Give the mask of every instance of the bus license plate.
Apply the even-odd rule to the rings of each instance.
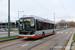
[[[23,37],[26,38],[28,37]]]

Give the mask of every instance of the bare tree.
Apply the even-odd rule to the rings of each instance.
[[[68,23],[63,19],[58,22],[60,26],[64,26]]]

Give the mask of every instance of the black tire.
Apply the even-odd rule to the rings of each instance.
[[[44,32],[43,34],[42,32],[42,38],[46,37],[45,36]]]
[[[53,36],[55,33],[55,31],[53,31]]]

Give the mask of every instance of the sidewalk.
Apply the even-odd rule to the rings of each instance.
[[[71,48],[71,50],[75,50],[75,42],[73,42]]]
[[[75,34],[74,32],[73,39],[71,46],[71,50],[75,50]]]

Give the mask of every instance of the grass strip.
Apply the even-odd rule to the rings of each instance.
[[[13,32],[18,33],[18,30],[10,30],[10,32]],[[9,32],[7,31],[2,31],[5,32]]]
[[[75,34],[74,32],[73,39],[74,41],[75,39]]]
[[[13,36],[7,37],[1,37],[0,40],[4,40],[13,38],[17,38],[19,36],[17,35]]]
[[[14,32],[18,33],[18,30],[12,30],[9,32]]]

